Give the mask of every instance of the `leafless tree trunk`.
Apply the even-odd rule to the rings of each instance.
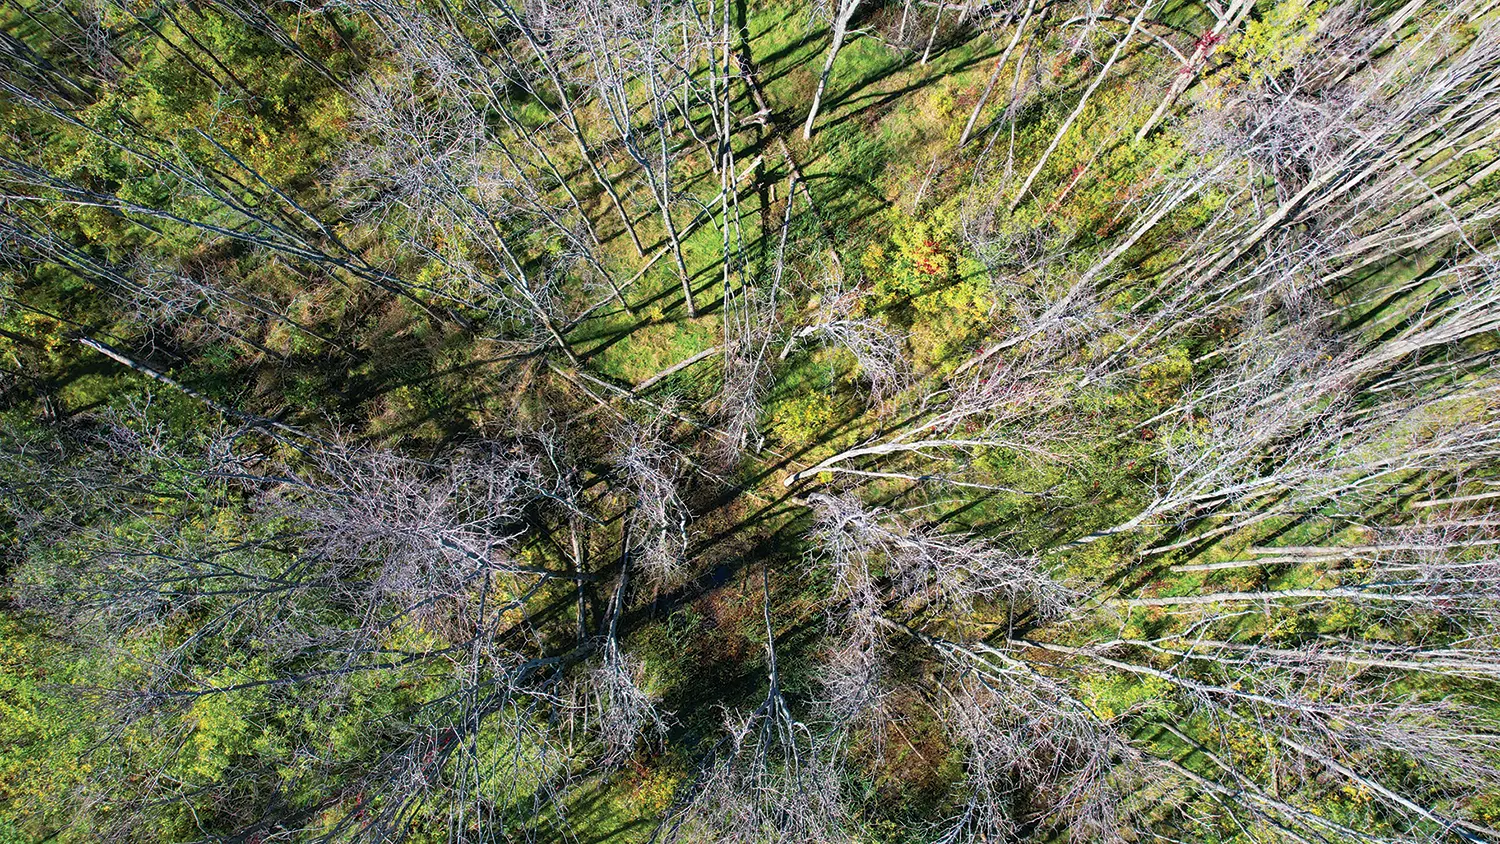
[[[1048,145],[1022,183],[1010,204],[1010,210],[1014,211],[1026,198],[1034,181],[1043,169],[1073,124],[1084,111],[1094,93],[1106,79],[1115,64],[1133,38],[1153,5],[1152,0],[1145,0],[1136,15],[1131,20],[1126,32],[1117,42],[1109,58],[1093,79],[1073,110],[1054,133]]]
[[[1180,68],[1168,90],[1150,116],[1137,132],[1135,138],[1136,142],[1142,141],[1167,113],[1177,100],[1193,83],[1201,73],[1204,66],[1218,45],[1227,38],[1226,31],[1234,32],[1249,13],[1254,4],[1243,0],[1233,0],[1223,13],[1218,15],[1214,27],[1199,37],[1193,52],[1184,66]]]
[[[630,551],[650,582],[657,587],[673,585],[682,578],[687,561],[685,557],[689,542],[688,526],[690,514],[678,491],[680,467],[680,456],[663,438],[663,419],[652,425],[627,424],[620,433],[618,451],[614,459],[633,497],[627,520],[633,527],[631,533],[638,538]]]
[[[1015,28],[1012,38],[995,62],[994,68],[985,88],[976,102],[967,121],[959,141],[959,147],[966,145],[985,105],[1007,61],[1022,38],[1036,8],[1036,0],[1028,0],[1026,8]]]
[[[837,0],[837,5],[832,17],[832,40],[803,129],[803,138],[810,141],[813,127],[821,106],[822,100],[834,63],[847,35],[848,27],[862,0]]]
[[[923,67],[927,66],[935,40],[939,31],[943,13],[946,3],[939,1],[936,5],[933,24],[926,42],[926,45],[919,63]]]

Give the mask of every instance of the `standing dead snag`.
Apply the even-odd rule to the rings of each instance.
[[[515,561],[513,553],[526,530],[522,514],[538,499],[567,500],[566,480],[553,475],[544,461],[521,448],[494,444],[461,454],[442,465],[429,464],[386,451],[336,447],[318,452],[315,481],[288,484],[267,492],[266,507],[302,523],[309,551],[353,566],[376,560],[379,567],[369,584],[376,596],[392,595],[430,611],[472,589],[479,579],[512,575],[574,579],[573,573],[542,569]]]
[[[366,81],[356,125],[361,131],[346,152],[343,176],[351,195],[348,201],[369,218],[396,226],[408,251],[435,264],[446,282],[443,296],[488,313],[505,328],[521,333],[520,342],[555,346],[577,366],[578,360],[565,336],[551,278],[529,266],[519,251],[515,222],[527,211],[525,199],[536,197],[535,190],[513,190],[511,186],[529,174],[507,174],[497,161],[483,114],[463,100],[442,100],[440,91],[427,90],[420,76],[408,67],[388,77]],[[436,96],[445,107],[434,110],[427,101]]]
[[[651,424],[626,423],[618,434],[618,451],[614,459],[630,494],[631,501],[626,516],[635,542],[629,553],[651,584],[658,587],[677,583],[685,572],[689,539],[688,526],[691,515],[679,492],[681,456],[662,437],[665,418]]]
[[[1177,738],[1213,756],[1213,778],[1193,782],[1211,790],[1224,776],[1245,787],[1224,792],[1256,814],[1268,806],[1261,795],[1323,774],[1362,791],[1413,830],[1431,824],[1460,840],[1489,840],[1500,833],[1454,811],[1447,796],[1500,782],[1500,759],[1465,726],[1491,723],[1490,717],[1470,709],[1463,696],[1431,693],[1430,678],[1444,677],[1444,688],[1468,688],[1482,695],[1496,682],[1496,603],[1491,526],[1467,526],[1454,530],[1421,526],[1391,531],[1370,546],[1330,557],[1303,555],[1305,576],[1347,580],[1349,587],[1120,600],[1119,606],[1169,606],[1175,623],[1159,636],[1099,641],[1087,647],[1032,642],[1028,644],[1173,689],[1202,716],[1180,726],[1198,732],[1198,739],[1170,726]],[[1242,729],[1259,732],[1276,755],[1269,772],[1234,748],[1231,736]],[[1244,625],[1252,615],[1265,617],[1271,631],[1347,617],[1326,632],[1302,635],[1258,634]],[[1327,825],[1279,804],[1269,808],[1299,829]],[[1394,775],[1409,767],[1423,771],[1420,777]],[[1320,573],[1327,559],[1347,561]]]
[[[690,72],[708,46],[704,32],[684,17],[687,10],[658,5],[646,8],[618,0],[593,0],[580,6],[579,29],[573,36],[581,40],[591,75],[589,81],[616,136],[646,182],[661,219],[664,235],[678,272],[688,317],[696,317],[689,272],[682,252],[682,235],[672,209],[679,195],[674,187],[674,165],[680,153],[673,129],[679,118],[687,129],[693,130],[691,107],[701,94]],[[711,108],[720,104],[710,97]]]
[[[841,844],[851,840],[845,831],[847,820],[839,773],[807,725],[793,719],[778,695],[749,716],[725,716],[726,738],[721,741],[717,757],[700,776],[691,803],[672,819],[662,840],[673,842],[713,840],[739,844],[759,844],[766,842]]]
[[[1048,162],[1074,123],[1086,108],[1092,96],[1107,78],[1110,72],[1138,30],[1153,5],[1153,0],[1143,0],[1141,7],[1132,19],[1126,32],[1117,42],[1109,58],[1093,79],[1073,110],[1054,133],[1050,142],[1018,189],[1009,206],[1012,212],[1026,199],[1032,184]]]
[[[1030,612],[1049,618],[1061,611],[1069,599],[1068,590],[1041,571],[1037,559],[1008,553],[971,536],[941,534],[927,527],[906,525],[884,510],[868,507],[853,496],[815,493],[807,498],[814,510],[811,559],[832,569],[834,599],[844,607],[844,619],[830,625],[831,635],[840,638],[821,674],[826,706],[839,724],[867,723],[879,729],[886,719],[885,702],[893,678],[888,676],[888,630],[894,623],[885,617],[888,607],[921,606],[960,616],[972,612],[977,604],[1006,606],[1008,612]]]
[[[1185,398],[1161,437],[1165,470],[1156,482],[1152,501],[1131,519],[1077,541],[1086,542],[1106,535],[1131,531],[1169,514],[1210,517],[1223,512],[1227,521],[1216,533],[1238,529],[1278,514],[1312,512],[1328,503],[1369,501],[1411,479],[1461,466],[1488,466],[1500,455],[1500,420],[1484,401],[1495,386],[1488,372],[1448,387],[1442,372],[1428,369],[1420,378],[1405,378],[1400,393],[1389,393],[1369,408],[1356,405],[1360,387],[1387,367],[1400,364],[1411,347],[1411,338],[1398,335],[1388,344],[1341,354],[1327,343],[1291,343],[1228,370]],[[1459,316],[1467,311],[1461,307],[1449,312]]]
[[[1142,755],[1112,726],[1062,687],[1037,673],[993,657],[962,654],[963,648],[949,654],[949,661],[958,675],[954,690],[943,688],[945,727],[964,752],[963,802],[961,808],[944,822],[943,844],[1000,840],[1016,836],[1033,817],[1016,811],[1016,796],[1028,797],[1044,826],[1065,826],[1070,837],[1085,837],[1089,841],[1122,842],[1130,840],[1133,816],[1143,813],[1131,796],[1149,781],[1150,772],[1141,768]]]
[[[1238,27],[1249,14],[1255,4],[1249,0],[1234,0],[1222,12],[1215,10],[1215,24],[1211,29],[1199,36],[1187,61],[1176,73],[1171,84],[1156,108],[1137,132],[1135,138],[1136,142],[1141,142],[1164,117],[1177,100],[1201,74],[1211,55]]]
[[[634,224],[613,181],[605,171],[585,136],[584,126],[580,119],[583,106],[566,75],[575,58],[570,51],[576,47],[575,38],[581,35],[574,20],[562,10],[545,4],[530,6],[503,1],[486,4],[480,15],[488,15],[493,8],[519,37],[519,43],[504,46],[499,52],[505,63],[504,85],[520,84],[530,97],[530,102],[544,109],[567,133],[596,182],[608,197],[638,257],[644,257],[645,251]],[[535,78],[538,66],[545,81]],[[528,53],[536,65],[524,60]]]
[[[656,701],[641,688],[645,664],[623,652],[619,642],[619,623],[625,611],[629,584],[630,560],[629,523],[622,540],[621,571],[609,610],[600,664],[591,670],[583,686],[589,699],[584,706],[592,708],[595,727],[604,748],[604,765],[618,765],[634,752],[641,740],[659,740],[666,732],[666,722],[656,707]]]
[[[836,4],[832,10],[831,29],[831,42],[828,52],[803,129],[804,140],[810,140],[812,132],[835,61],[847,36],[848,27],[863,0],[831,0]]]
[[[879,404],[898,395],[908,384],[911,376],[910,365],[905,355],[906,338],[878,317],[860,313],[858,308],[865,294],[859,290],[844,291],[836,282],[830,282],[820,294],[818,312],[813,322],[797,331],[793,339],[819,337],[831,344],[844,348],[854,356],[863,377],[870,385],[870,402]],[[790,351],[791,343],[782,352],[783,359]]]
[[[919,600],[955,613],[971,612],[978,601],[1023,606],[1045,619],[1058,615],[1069,603],[1069,590],[1042,571],[1040,561],[1032,556],[1008,553],[974,536],[944,534],[928,527],[904,525],[884,510],[869,508],[853,497],[813,493],[808,500],[815,509],[814,552],[832,567],[841,596],[855,597],[875,589],[870,567],[880,560],[893,598],[906,601]],[[858,609],[877,602],[867,599],[855,602]]]
[[[980,643],[964,646],[887,618],[887,606],[920,624],[923,617],[964,618],[980,607],[1003,608],[1008,616],[1046,620],[1064,611],[1072,591],[1043,572],[1038,558],[1007,553],[971,536],[941,534],[930,528],[906,524],[849,496],[810,495],[814,510],[813,553],[833,569],[835,598],[845,605],[849,620],[834,629],[847,638],[823,674],[829,709],[843,723],[863,720],[880,726],[889,685],[901,681],[884,671],[889,634],[906,635],[935,650],[953,672],[953,682],[939,685],[934,706],[953,742],[965,752],[962,806],[944,823],[939,842],[982,841],[1015,834],[1028,819],[1015,811],[1015,796],[1024,795],[1052,813],[1050,823],[1068,817],[1073,829],[1107,841],[1121,834],[1135,751],[1102,719],[1059,683],[1024,664],[1017,655]]]
[[[591,698],[589,704],[594,710],[594,727],[604,747],[603,764],[610,766],[621,764],[634,753],[644,738],[648,743],[658,741],[666,733],[666,722],[656,707],[656,702],[642,687],[644,665],[640,660],[625,653],[614,638],[605,641],[600,664],[592,669],[587,681],[587,691]]]
[[[1015,28],[1011,39],[996,61],[991,75],[972,110],[959,139],[959,147],[966,145],[972,133],[981,113],[999,78],[1004,67],[1015,48],[1021,41],[1037,5],[1037,0],[1027,0],[1026,8]]]
[[[724,422],[726,455],[730,462],[737,460],[754,440],[753,450],[758,453],[764,439],[757,429],[763,399],[771,373],[770,346],[781,331],[782,282],[785,272],[797,177],[794,173],[788,176],[786,196],[769,286],[753,282],[750,273],[743,274],[744,281],[736,292],[726,287],[723,321],[724,343],[724,364],[719,413]]]
[[[87,463],[116,505],[105,536],[74,527],[63,537],[70,554],[59,558],[83,577],[48,576],[53,592],[45,611],[78,621],[77,634],[137,643],[138,647],[105,649],[127,680],[107,692],[107,718],[139,727],[148,719],[189,725],[181,740],[162,747],[157,763],[172,771],[197,764],[189,734],[204,707],[228,706],[273,723],[266,701],[295,689],[297,704],[311,714],[339,708],[362,735],[349,787],[383,795],[379,805],[326,805],[326,824],[341,837],[398,837],[414,815],[447,810],[458,838],[494,838],[557,797],[570,763],[552,722],[557,677],[588,651],[546,652],[525,608],[547,586],[585,580],[587,576],[522,558],[531,519],[572,514],[574,497],[569,474],[545,442],[482,443],[432,461],[311,439],[281,442],[291,466],[257,453],[225,452],[225,441],[244,450],[256,445],[249,430],[180,443],[169,427],[143,418],[121,426],[66,459]],[[205,812],[204,799],[231,801],[243,783],[239,776],[191,784],[149,776],[132,780],[125,790],[146,805]],[[397,689],[432,683],[433,698],[392,720],[359,708],[359,694],[378,684]],[[279,735],[318,777],[347,764],[352,756],[312,734],[283,730]],[[123,826],[152,819],[127,802],[117,802]],[[225,665],[225,652],[255,661],[252,671]],[[59,493],[74,482],[58,465]],[[291,825],[299,817],[292,812],[271,820]],[[9,482],[9,454],[0,469]]]
[[[668,814],[658,832],[666,842],[724,841],[733,844],[761,844],[768,841],[789,844],[843,844],[852,840],[841,774],[834,757],[834,748],[809,725],[794,718],[786,700],[776,656],[776,633],[770,615],[769,574],[762,568],[763,621],[765,626],[768,691],[759,707],[747,715],[725,714],[726,736],[717,743],[698,776],[679,798],[682,802]]]
[[[767,291],[746,285],[726,306],[723,323],[725,336],[723,374],[718,415],[723,420],[726,454],[731,462],[750,448],[758,452],[764,438],[757,429],[767,384],[770,361],[769,346],[779,327],[775,287]]]
[[[969,482],[956,479],[948,473],[903,471],[883,468],[872,473],[844,465],[865,458],[898,459],[911,455],[929,461],[945,455],[971,453],[990,448],[1011,450],[1034,459],[1062,459],[1046,449],[1049,441],[1067,436],[1067,431],[1048,422],[1047,415],[1060,401],[1047,371],[1022,361],[1013,366],[1003,366],[967,375],[950,387],[935,389],[924,403],[930,410],[906,428],[835,453],[811,467],[788,474],[783,483],[788,486],[823,472],[900,478],[913,481],[940,481],[962,486]]]

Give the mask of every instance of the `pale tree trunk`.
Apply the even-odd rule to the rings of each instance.
[[[1133,19],[1126,33],[1117,43],[1105,65],[1095,77],[1073,111],[1055,133],[1052,140],[1023,183],[1009,207],[1012,212],[1021,204],[1034,181],[1046,165],[1071,127],[1082,114],[1094,93],[1101,85],[1140,27],[1152,5],[1151,0],[1146,0],[1137,14]]]
[[[1029,0],[1027,8],[1010,41],[996,62],[991,76],[984,91],[975,105],[961,135],[959,146],[964,146],[970,137],[986,102],[998,80],[1004,66],[1017,45],[1018,45],[1036,7],[1036,0]]]
[[[813,128],[833,65],[846,37],[848,26],[862,0],[841,0],[833,22],[832,40],[807,119],[804,126],[803,134],[804,140],[810,140]]]
[[[923,55],[920,61],[920,65],[925,67],[929,62],[934,42],[939,30],[944,6],[944,2],[938,2],[934,22],[929,34]]]
[[[1206,36],[1200,39],[1188,62],[1181,70],[1166,94],[1146,122],[1138,131],[1135,137],[1136,142],[1143,140],[1181,95],[1198,77],[1209,56],[1220,42],[1226,28],[1236,28],[1253,7],[1253,0],[1235,0]]]
[[[563,111],[566,118],[565,125],[596,181],[605,191],[632,242],[638,256],[644,256],[644,248],[632,221],[609,177],[604,173],[594,159],[575,116],[571,101],[564,98]],[[562,83],[558,81],[558,90],[562,90]]]
[[[577,118],[574,103],[568,94],[566,86],[544,45],[536,37],[529,25],[507,4],[500,4],[500,8],[517,27],[537,57],[558,96],[561,109],[561,123],[573,139],[584,161],[596,181],[607,194],[633,244],[638,256],[644,257],[644,249],[632,221],[611,181],[595,161]]]
[[[644,169],[657,200],[663,224],[682,285],[687,315],[694,319],[697,315],[692,293],[691,278],[682,253],[680,235],[671,212],[670,142],[667,133],[667,116],[663,113],[655,116],[657,137],[661,159],[661,170],[658,178],[653,178],[649,166]],[[653,74],[648,79],[653,100],[653,111],[661,104],[663,95],[657,91],[656,80]],[[628,136],[628,126],[622,125],[622,135],[628,144],[632,143]]]
[[[518,137],[520,137],[539,159],[564,191],[571,205],[581,222],[590,241],[597,249],[601,244],[592,221],[572,187],[569,181],[561,172],[545,149],[539,145],[533,135],[511,112],[503,102],[498,104],[497,111]]]
[[[577,637],[580,644],[589,638],[588,628],[587,595],[582,577],[586,574],[587,564],[586,556],[588,545],[586,538],[587,528],[582,525],[582,518],[570,518],[570,542],[575,575],[579,577],[576,587],[576,623]]]

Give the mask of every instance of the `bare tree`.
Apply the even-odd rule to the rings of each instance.
[[[682,252],[681,233],[673,213],[675,199],[673,168],[678,152],[672,126],[678,117],[691,130],[692,119],[674,97],[680,92],[686,97],[694,87],[689,71],[703,45],[686,39],[689,34],[702,35],[701,29],[675,17],[680,12],[670,6],[656,5],[646,8],[613,0],[601,0],[579,7],[580,21],[578,32],[591,73],[590,83],[618,139],[645,179],[660,216],[666,241],[678,272],[689,317],[696,316],[689,273]],[[649,129],[645,134],[637,129],[641,118]]]
[[[803,129],[803,140],[810,140],[813,127],[821,106],[823,96],[837,56],[843,45],[848,33],[848,28],[862,0],[836,0],[836,5],[831,10],[831,42],[825,63],[820,75]]]
[[[797,331],[793,338],[819,337],[828,343],[845,349],[853,355],[865,380],[869,383],[872,403],[879,404],[898,395],[909,383],[911,373],[905,352],[905,337],[877,317],[862,313],[862,303],[867,294],[859,289],[845,290],[836,282],[825,285],[818,301],[818,311],[812,322]],[[789,344],[783,351],[783,357],[791,350]]]
[[[370,214],[387,215],[399,209],[400,218],[394,221],[404,232],[408,248],[445,269],[453,295],[461,302],[493,312],[499,319],[519,321],[526,342],[537,332],[576,363],[576,357],[565,336],[550,280],[526,269],[524,257],[512,245],[506,222],[522,212],[509,187],[527,178],[509,179],[488,160],[488,144],[482,116],[460,101],[439,110],[440,120],[424,102],[419,80],[409,70],[366,86],[359,123],[365,134],[347,153],[345,177],[375,193],[366,201]]]
[[[663,823],[664,841],[713,839],[746,844],[766,841],[826,844],[848,841],[847,812],[839,770],[835,765],[831,747],[806,724],[794,718],[785,698],[776,657],[775,631],[771,622],[768,574],[762,568],[763,608],[767,646],[768,691],[765,700],[753,712],[743,715],[725,713],[725,737],[720,740],[698,776]]]
[[[630,553],[627,541],[621,563],[621,574],[609,612],[608,625],[600,664],[590,672],[585,684],[597,725],[596,729],[604,746],[604,760],[607,765],[619,764],[634,751],[642,739],[660,739],[666,732],[666,722],[657,709],[654,699],[641,688],[644,665],[624,652],[618,642],[619,621],[624,612],[629,576]]]
[[[1019,21],[1015,25],[1012,37],[996,61],[992,73],[972,110],[959,139],[959,147],[966,145],[1007,61],[1021,41],[1028,25],[1037,7],[1035,0],[1028,0],[1026,8]],[[1010,13],[1007,18],[1013,17],[1015,13]]]
[[[955,385],[933,389],[922,403],[926,411],[910,425],[830,455],[809,468],[788,474],[783,483],[789,486],[822,472],[897,478],[918,481],[933,480],[963,486],[972,483],[953,476],[958,473],[905,472],[895,469],[863,470],[844,465],[859,460],[874,458],[886,460],[911,456],[931,461],[945,455],[972,453],[986,449],[1005,449],[1031,458],[1060,459],[1060,455],[1047,449],[1050,442],[1067,436],[1067,431],[1047,423],[1046,412],[1059,401],[1048,369],[1023,360],[956,379]]]
[[[627,423],[619,433],[618,451],[613,459],[630,493],[631,503],[626,517],[631,526],[633,558],[647,579],[655,586],[672,585],[684,575],[689,541],[688,525],[691,515],[679,491],[682,458],[674,448],[663,439],[663,419],[653,424]]]
[[[1131,19],[1126,32],[1116,43],[1110,56],[1093,79],[1073,110],[1054,133],[1048,145],[1018,189],[1009,207],[1013,212],[1026,198],[1034,181],[1047,164],[1069,130],[1086,108],[1092,96],[1105,80],[1141,25],[1153,4],[1149,1],[1142,4],[1136,15]]]
[[[982,669],[971,663],[963,666],[956,690],[946,691],[945,723],[965,750],[964,800],[961,809],[947,821],[939,842],[984,841],[1017,834],[1029,818],[1016,815],[1013,808],[1017,791],[1049,808],[1053,820],[1067,817],[1069,834],[1102,841],[1125,841],[1127,797],[1143,778],[1137,767],[1139,756],[1113,729],[1059,687],[1028,673],[1031,683],[1012,670]]]
[[[781,327],[780,309],[796,178],[795,173],[788,178],[786,201],[768,287],[750,282],[748,274],[737,293],[731,293],[726,283],[726,298],[724,310],[724,373],[719,414],[724,419],[726,438],[731,458],[739,458],[753,438],[755,451],[759,452],[762,439],[756,428],[761,410],[761,403],[771,362],[768,352]]]
[[[820,555],[825,555],[834,571],[839,591],[852,598],[872,589],[870,566],[876,558],[883,559],[893,596],[903,600],[919,599],[957,613],[971,612],[976,601],[1021,604],[1045,618],[1057,615],[1069,602],[1069,590],[1043,572],[1037,558],[1007,553],[973,536],[941,534],[929,528],[907,526],[893,520],[881,510],[867,508],[854,498],[816,493],[808,497],[816,509],[815,547]],[[866,598],[860,604],[876,603]]]

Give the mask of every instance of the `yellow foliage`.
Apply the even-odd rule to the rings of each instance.
[[[1235,56],[1234,69],[1254,85],[1292,67],[1308,49],[1318,34],[1322,16],[1328,5],[1322,0],[1289,0],[1289,2],[1273,4],[1260,19],[1248,22],[1243,31],[1229,47],[1229,52]]]

